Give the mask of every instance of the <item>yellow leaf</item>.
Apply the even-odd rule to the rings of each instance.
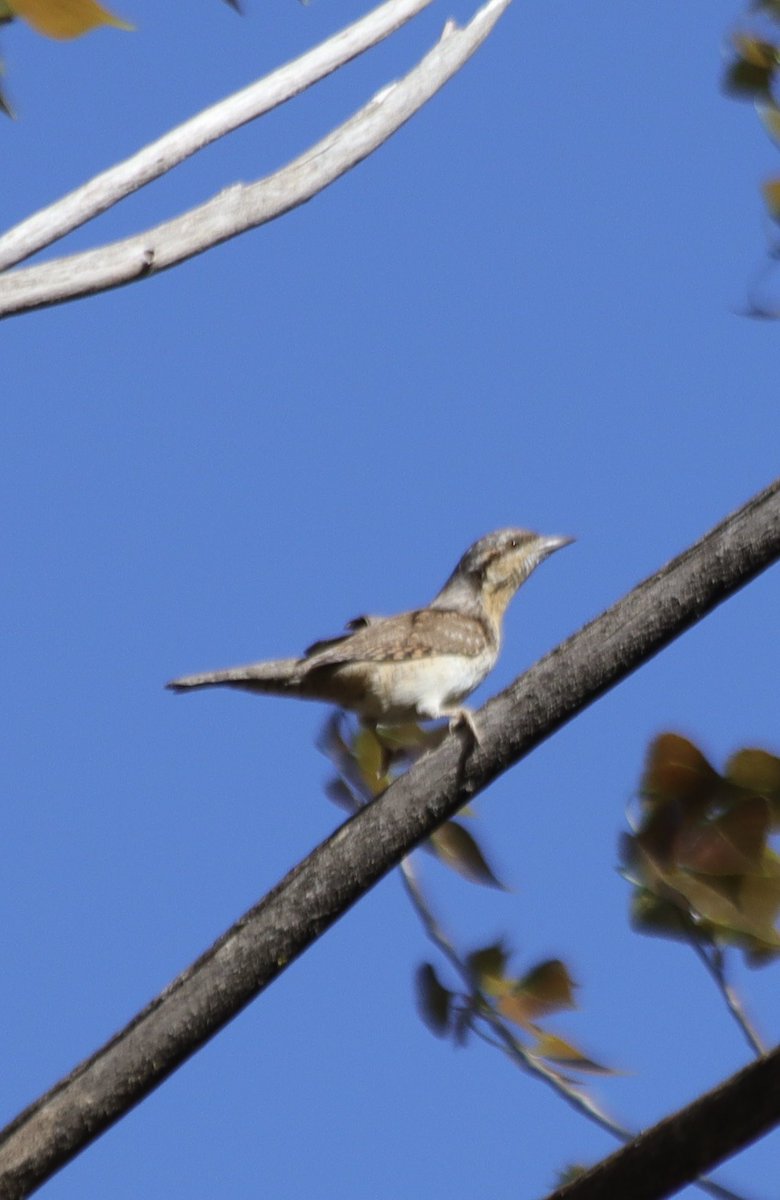
[[[773,70],[777,67],[780,60],[778,56],[778,48],[774,43],[742,34],[736,34],[732,40],[737,52],[742,59],[754,66],[768,70]]]
[[[80,36],[102,25],[107,25],[130,31],[132,26],[104,8],[94,0],[6,0],[8,7],[31,26],[36,32],[55,39],[68,39]]]
[[[366,788],[372,796],[379,796],[389,785],[390,779],[387,773],[387,765],[384,749],[374,730],[368,726],[361,726],[353,742],[352,752],[363,782]]]
[[[505,969],[508,956],[507,948],[500,942],[485,947],[470,953],[467,958],[467,964],[470,972],[479,988],[491,995],[501,995],[511,987],[511,981],[507,981],[505,977]]]
[[[780,757],[758,748],[746,748],[733,755],[726,765],[726,776],[737,786],[764,795],[770,800],[776,797],[780,800]],[[776,184],[780,189],[780,180]]]
[[[583,1052],[571,1043],[553,1034],[543,1033],[538,1037],[537,1042],[530,1052],[535,1057],[542,1058],[581,1071],[609,1074],[614,1073],[611,1069],[586,1056]]]

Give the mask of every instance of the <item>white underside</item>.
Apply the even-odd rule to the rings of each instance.
[[[495,654],[486,654],[479,657],[466,657],[454,655],[439,656],[434,660],[424,658],[402,662],[376,664],[373,668],[363,662],[357,667],[365,682],[365,697],[358,711],[365,717],[390,721],[435,718],[448,715],[480,684],[495,663]]]

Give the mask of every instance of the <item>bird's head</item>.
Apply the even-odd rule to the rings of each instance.
[[[517,528],[509,528],[490,533],[477,541],[466,551],[434,603],[438,607],[463,605],[467,597],[471,597],[492,621],[499,623],[508,604],[518,589],[540,563],[556,550],[570,544],[574,539],[570,537],[543,535]]]

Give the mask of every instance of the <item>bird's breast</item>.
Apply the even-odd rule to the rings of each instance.
[[[442,655],[431,658],[414,658],[393,662],[349,664],[338,671],[341,678],[359,672],[363,693],[360,704],[355,706],[366,718],[390,721],[407,721],[458,704],[480,684],[494,664],[496,655],[488,652],[478,656]]]

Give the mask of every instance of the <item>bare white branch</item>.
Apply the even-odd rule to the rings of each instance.
[[[236,93],[215,104],[164,135],[129,158],[108,169],[54,203],[21,222],[0,237],[0,271],[14,266],[95,217],[129,194],[162,175],[212,142],[279,106],[366,51],[391,34],[430,4],[433,0],[387,0],[384,4],[303,55]]]
[[[511,0],[489,0],[462,30],[449,21],[435,47],[404,78],[385,87],[361,110],[284,168],[252,184],[235,184],[202,205],[141,234],[92,250],[0,276],[0,317],[107,290],[173,266],[243,232],[267,222],[306,202],[374,151],[418,111],[474,54],[507,8]]]

